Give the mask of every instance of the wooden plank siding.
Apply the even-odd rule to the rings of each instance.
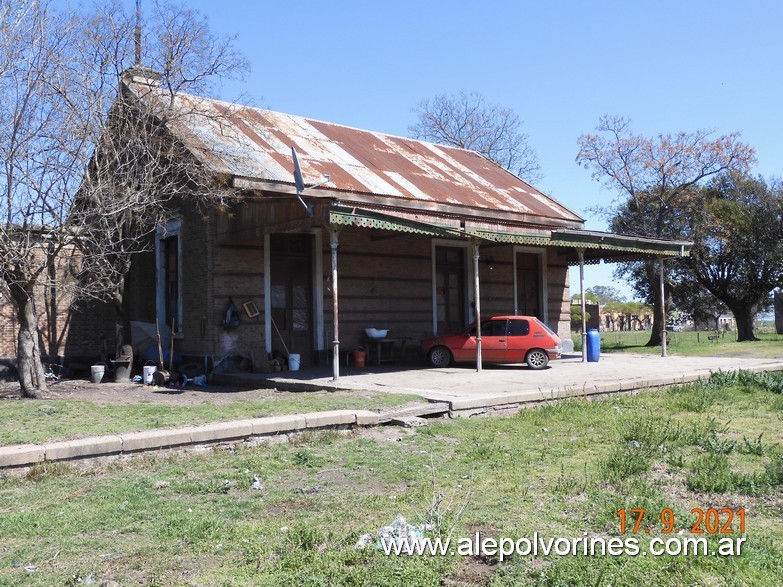
[[[513,315],[515,306],[514,293],[514,279],[513,248],[510,244],[503,246],[491,246],[478,248],[480,253],[479,262],[480,294],[481,315],[486,318],[495,315]],[[467,276],[472,283],[473,275]]]
[[[259,359],[266,355],[264,309],[264,240],[240,243],[219,236],[220,223],[195,216],[183,217],[183,337],[176,342],[176,350],[187,357],[239,355]],[[339,232],[338,265],[341,349],[349,351],[361,345],[364,328],[388,328],[390,337],[406,339],[409,348],[417,348],[421,339],[432,335],[433,239],[427,236],[343,226]],[[511,244],[482,247],[480,264],[482,316],[514,313],[514,248]],[[545,254],[549,325],[562,336],[568,334],[570,325],[567,261],[551,250]],[[323,270],[323,340],[314,342],[324,359],[332,341],[331,259],[328,228],[323,228],[320,253]],[[222,325],[229,299],[233,300],[241,312],[242,324],[234,330],[225,330]],[[154,256],[150,258],[143,274],[149,281],[144,287],[154,292]],[[252,300],[261,312],[260,317],[248,318],[241,304]],[[144,315],[133,318],[154,321],[154,295],[152,304],[136,304],[145,307]],[[466,285],[472,286],[473,276],[466,266]],[[272,347],[278,348],[277,335],[272,331]],[[438,245],[448,244],[449,240],[437,239]],[[455,247],[465,241],[454,240]]]
[[[213,239],[211,281],[213,290],[211,294],[211,344],[207,354],[219,357],[237,355],[262,360],[266,355],[264,320],[264,253],[263,240],[250,244],[237,245],[226,239],[218,238],[221,224],[217,223]],[[236,304],[241,316],[241,324],[237,329],[226,330],[222,325],[230,299]],[[248,317],[242,304],[249,301],[254,302],[262,314],[253,318]]]
[[[340,340],[342,349],[351,349],[359,346],[365,327],[388,328],[390,337],[408,339],[417,345],[420,339],[432,333],[432,275],[431,242],[429,237],[351,227],[342,229],[339,234],[338,263],[338,283],[340,322]],[[324,327],[328,340],[332,331],[332,315],[331,292],[324,290]],[[331,255],[329,239],[325,237],[323,255],[324,273],[328,274],[331,267]]]

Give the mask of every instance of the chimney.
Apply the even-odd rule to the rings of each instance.
[[[151,68],[138,65],[136,65],[123,71],[120,78],[125,85],[138,84],[146,85],[151,88],[159,86],[162,77],[162,73]]]

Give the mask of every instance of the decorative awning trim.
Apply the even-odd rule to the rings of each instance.
[[[568,260],[569,264],[577,264],[577,249],[585,251],[585,263],[594,264],[602,261],[626,261],[665,257],[670,258],[688,256],[692,242],[677,241],[594,231],[569,229],[543,230],[539,228],[507,225],[499,225],[494,229],[485,224],[465,219],[438,217],[427,218],[420,214],[390,210],[378,211],[354,207],[334,206],[329,209],[328,217],[330,225],[351,226],[433,236],[481,240],[489,242],[557,248]]]

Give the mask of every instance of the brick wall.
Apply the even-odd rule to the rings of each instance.
[[[262,354],[264,345],[263,316],[251,321],[243,312],[241,326],[234,330],[225,330],[222,325],[230,297],[242,312],[241,302],[253,300],[263,312],[263,245],[259,243],[240,244],[220,242],[217,232],[216,213],[205,215],[186,209],[177,215],[181,220],[180,234],[182,255],[180,259],[181,269],[182,333],[175,340],[175,351],[188,360],[203,361],[205,355],[216,357],[232,355],[250,356],[251,350]],[[157,286],[156,255],[151,252],[136,257],[128,276],[126,298],[128,314],[131,320],[154,323],[157,315],[156,304]]]
[[[0,288],[0,357],[16,357],[16,340],[18,331],[18,327],[13,306],[7,294]]]
[[[114,311],[111,305],[95,302],[74,302],[72,286],[76,283],[70,268],[72,256],[79,256],[74,251],[66,249],[56,261],[54,275],[58,287],[46,289],[42,286],[35,289],[35,303],[39,319],[40,343],[43,355],[55,360],[59,357],[74,360],[90,360],[102,356],[106,343],[111,354],[114,347]],[[7,293],[0,290],[0,357],[15,357],[18,328],[15,309]],[[37,250],[34,254],[43,261],[43,250]]]

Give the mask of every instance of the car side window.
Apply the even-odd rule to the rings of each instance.
[[[489,336],[504,336],[506,333],[506,320],[490,320],[482,324],[482,330],[481,328],[482,337]]]
[[[518,319],[520,320],[510,320],[509,329],[509,336],[527,336],[530,331],[529,320]]]

